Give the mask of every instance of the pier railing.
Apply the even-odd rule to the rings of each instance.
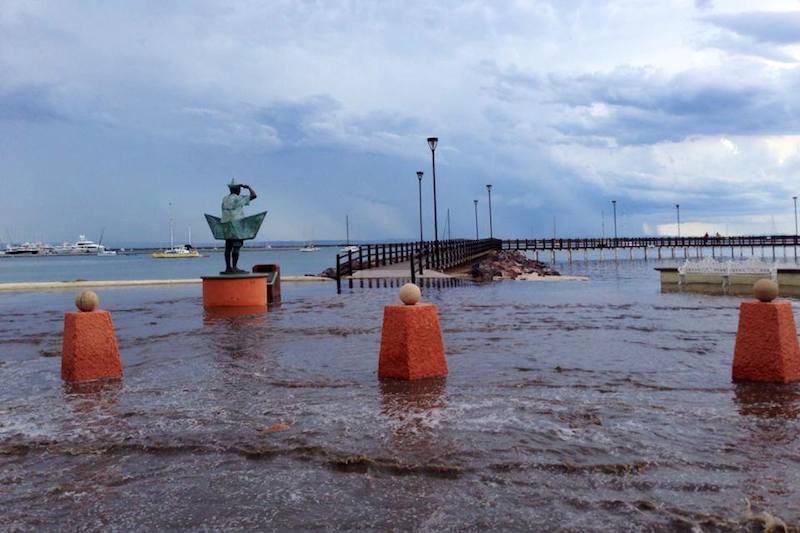
[[[548,250],[573,250],[663,247],[673,248],[722,247],[769,247],[796,246],[800,245],[800,237],[793,235],[777,235],[775,236],[727,236],[691,237],[657,237],[562,239],[514,239],[502,241],[502,249],[507,250]]]
[[[341,280],[350,277],[358,271],[387,266],[407,262],[408,275],[414,283],[418,274],[422,274],[424,269],[445,270],[459,266],[491,250],[500,250],[503,242],[498,239],[483,239],[477,240],[458,239],[454,240],[365,244],[359,246],[358,250],[336,254],[336,271],[337,289],[341,290]]]

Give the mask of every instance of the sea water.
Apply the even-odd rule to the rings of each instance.
[[[139,254],[108,256],[28,256],[0,257],[0,282],[51,281],[100,280],[163,279],[198,278],[207,275],[215,275],[226,268],[222,251],[203,251],[201,258],[157,259],[148,254]],[[241,252],[239,263],[240,268],[249,270],[254,264],[279,263],[284,275],[294,275],[317,274],[328,267],[335,266],[338,248],[321,248],[316,252],[301,252],[295,249],[249,250]]]
[[[328,529],[453,531],[532,530],[593,531],[751,531],[776,518],[796,528],[800,523],[800,388],[796,385],[731,384],[730,373],[740,298],[660,291],[655,261],[579,262],[558,265],[564,273],[590,276],[586,282],[498,282],[423,290],[423,299],[438,305],[450,372],[447,378],[413,382],[379,381],[376,374],[383,306],[397,301],[397,288],[347,289],[339,296],[331,283],[285,284],[282,303],[265,314],[226,318],[203,312],[198,286],[99,289],[103,307],[113,312],[125,373],[122,383],[91,387],[64,386],[59,377],[62,313],[73,306],[74,291],[0,293],[0,497],[4,529],[144,530],[324,530]]]

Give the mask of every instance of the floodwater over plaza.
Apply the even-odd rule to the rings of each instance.
[[[490,529],[752,531],[777,518],[796,529],[800,523],[800,386],[738,385],[729,382],[739,298],[682,293],[661,294],[654,261],[606,261],[558,265],[563,273],[590,276],[588,283],[501,282],[424,290],[423,298],[438,305],[450,371],[447,379],[412,382],[379,382],[376,373],[383,305],[396,301],[398,289],[354,289],[337,296],[331,283],[283,286],[284,304],[262,316],[216,317],[203,311],[198,286],[98,290],[103,307],[113,312],[125,373],[122,383],[88,388],[64,386],[58,374],[63,310],[72,309],[73,292],[5,293],[0,302],[0,498],[5,529],[63,528],[79,530],[233,529],[486,530]]]

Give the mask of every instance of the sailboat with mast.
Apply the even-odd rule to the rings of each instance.
[[[340,250],[341,253],[354,252],[354,253],[359,251],[359,246],[353,245],[350,244],[349,223],[349,215],[346,215],[346,246]]]
[[[153,258],[176,258],[180,259],[201,257],[200,253],[191,245],[191,226],[188,227],[189,235],[189,243],[181,247],[175,247],[174,242],[173,219],[171,213],[171,208],[172,204],[170,202],[170,248],[168,249],[155,251],[151,254]]]

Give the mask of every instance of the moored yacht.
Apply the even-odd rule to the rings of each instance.
[[[50,255],[54,254],[54,248],[50,245],[39,242],[31,243],[31,241],[16,245],[7,245],[4,255],[9,256],[21,256],[44,255]]]
[[[307,241],[306,245],[299,249],[300,252],[315,252],[319,250],[318,246],[317,248],[313,243]]]
[[[188,227],[188,237],[189,243],[181,247],[174,245],[174,237],[172,217],[170,215],[170,248],[156,251],[150,255],[154,258],[175,258],[179,259],[188,258],[197,258],[202,256],[191,244],[191,226]]]
[[[54,247],[53,251],[55,255],[97,255],[101,256],[116,255],[116,252],[110,250],[106,250],[105,246],[86,239],[85,235],[80,235],[78,240],[74,243],[64,242],[62,245]]]
[[[201,257],[200,253],[190,245],[188,244],[181,247],[176,247],[174,246],[168,249],[156,251],[151,254],[153,258],[192,258]]]
[[[354,253],[359,251],[359,246],[350,244],[349,225],[349,215],[346,215],[346,246],[340,249],[340,253],[347,253],[349,252]]]

